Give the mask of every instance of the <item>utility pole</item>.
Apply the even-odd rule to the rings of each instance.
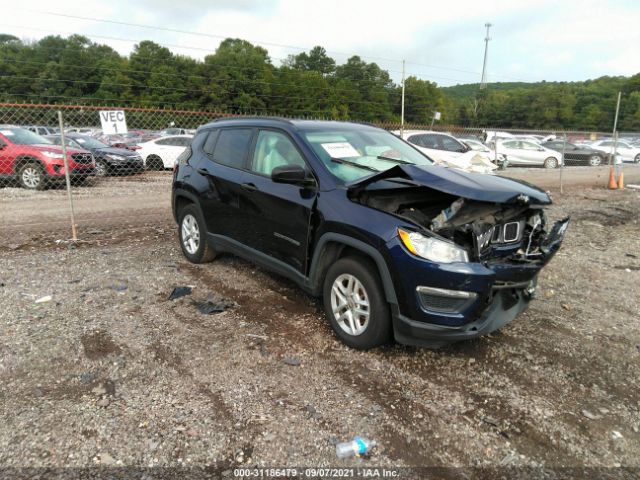
[[[403,58],[402,65],[402,85],[401,108],[401,122],[400,135],[402,139],[404,132],[404,121],[405,99],[405,61]]]
[[[489,35],[489,31],[492,25],[490,22],[485,24],[486,29],[485,44],[484,56],[481,81],[480,86],[480,90],[486,88],[487,79],[486,76],[486,70],[488,50],[488,44],[491,39]]]

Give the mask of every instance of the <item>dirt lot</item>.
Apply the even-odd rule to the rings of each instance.
[[[180,254],[167,204],[152,204],[146,188],[162,190],[153,179],[140,187],[140,206],[150,211],[123,229],[112,228],[119,220],[81,224],[82,242],[73,247],[55,240],[63,237],[49,227],[14,228],[4,206],[0,249],[0,468],[25,467],[159,466],[204,465],[211,476],[228,475],[238,466],[454,466],[462,469],[440,472],[442,477],[462,478],[476,467],[603,467],[600,474],[639,474],[640,463],[640,192],[573,187],[557,198],[550,215],[555,218],[571,213],[573,220],[564,247],[540,277],[538,297],[519,319],[493,335],[437,351],[391,346],[367,352],[351,351],[336,340],[317,302],[286,281],[228,255],[202,267],[188,264]],[[358,434],[375,439],[379,444],[369,459],[337,461],[333,444]],[[192,302],[206,299],[231,301],[234,306],[222,313],[203,316]],[[180,285],[194,286],[191,295],[170,301],[168,292]],[[7,188],[0,195],[5,206],[22,193]],[[48,207],[30,197],[32,211]],[[56,192],[44,192],[58,203]],[[52,301],[35,303],[49,294]]]

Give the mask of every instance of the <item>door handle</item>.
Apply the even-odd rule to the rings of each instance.
[[[242,185],[241,183],[241,188],[245,190],[245,191],[252,192],[256,191],[259,189],[252,183],[243,183]]]
[[[204,176],[211,176],[211,174],[207,169],[203,168],[198,168],[197,171],[200,174]]]

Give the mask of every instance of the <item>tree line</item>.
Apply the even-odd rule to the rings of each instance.
[[[177,54],[152,41],[140,41],[129,55],[123,56],[109,46],[97,43],[81,35],[49,36],[33,42],[23,41],[12,35],[0,34],[0,102],[70,104],[96,103],[118,106],[143,106],[218,111],[247,114],[263,114],[380,122],[399,122],[401,109],[401,85],[393,81],[388,71],[355,55],[340,65],[320,46],[296,55],[290,55],[279,65],[274,65],[266,49],[241,39],[229,38],[220,43],[215,52],[200,60]],[[640,74],[630,77],[605,77],[584,82],[556,83],[496,83],[483,90],[472,84],[441,88],[435,83],[412,76],[405,79],[405,122],[417,124],[430,124],[434,111],[442,112],[441,122],[466,126],[499,126],[503,128],[537,128],[611,130],[617,90],[623,90],[624,98],[620,124],[622,129],[640,130]]]

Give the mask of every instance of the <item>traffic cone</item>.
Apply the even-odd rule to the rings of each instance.
[[[621,172],[618,181],[618,189],[624,189],[624,172]]]
[[[610,168],[610,174],[609,179],[608,188],[613,190],[618,188],[615,177],[613,165]]]

